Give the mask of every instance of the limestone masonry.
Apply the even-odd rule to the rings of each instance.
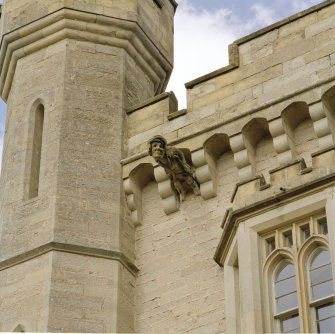
[[[229,46],[230,65],[187,83],[187,109],[179,110],[175,94],[164,92],[173,68],[173,19],[178,4],[173,0],[5,0],[1,9],[0,96],[8,103],[0,186],[0,331],[53,332],[164,333],[209,334],[327,332],[335,331],[335,100],[335,0],[329,0],[240,39]]]

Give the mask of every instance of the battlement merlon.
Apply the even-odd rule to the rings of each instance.
[[[279,22],[238,40],[229,47],[230,59],[230,65],[187,83],[187,111],[172,114],[178,117],[162,117],[157,115],[150,118],[152,124],[146,123],[146,129],[135,128],[138,123],[131,121],[137,118],[136,113],[144,115],[149,112],[143,102],[143,110],[138,109],[130,114],[128,118],[133,127],[129,137],[128,156],[124,161],[133,161],[145,155],[145,147],[147,139],[156,134],[164,135],[172,144],[187,147],[186,142],[192,143],[191,150],[196,150],[195,143],[203,143],[206,139],[209,132],[220,131],[232,136],[240,132],[245,124],[253,117],[264,117],[269,120],[279,117],[284,109],[292,103],[298,101],[304,101],[310,106],[320,101],[323,94],[331,87],[331,83],[334,78],[334,44],[329,42],[334,34],[335,10],[335,0],[328,0]],[[150,103],[150,110],[155,109],[157,114],[164,114],[159,105],[154,106]]]
[[[25,2],[18,0],[5,1],[2,7],[1,28],[1,42],[0,65],[1,70],[0,87],[0,93],[5,102],[8,97],[17,61],[23,57],[66,38],[86,41],[99,39],[100,44],[113,45],[123,48],[131,55],[154,83],[155,95],[164,91],[172,71],[173,65],[173,21],[177,3],[173,0],[159,0],[141,1],[137,0],[105,2],[99,4],[87,2],[76,2],[68,0],[52,0]]]

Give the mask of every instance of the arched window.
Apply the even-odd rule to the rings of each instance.
[[[295,270],[293,264],[285,260],[279,264],[279,265],[274,278],[274,286],[275,308],[276,312],[275,317],[280,324],[280,331],[283,333],[299,333],[300,331],[299,319],[298,310],[298,304],[297,291]]]
[[[319,247],[312,253],[309,270],[310,282],[310,294],[311,306],[314,311],[314,318],[316,323],[317,333],[331,333],[335,332],[335,316],[334,289],[330,255],[329,250]]]
[[[39,190],[40,167],[41,159],[42,145],[42,141],[44,118],[44,106],[40,103],[37,108],[33,110],[34,114],[32,118],[33,124],[32,128],[33,132],[31,146],[31,160],[29,180],[29,186],[28,199],[38,196]]]

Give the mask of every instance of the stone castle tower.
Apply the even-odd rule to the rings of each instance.
[[[173,67],[173,19],[177,4],[171,0],[5,0],[1,15],[0,92],[8,107],[0,188],[0,331],[181,333],[198,334],[276,333],[311,332],[326,333],[335,331],[335,29],[335,0],[329,0],[238,40],[229,47],[230,65],[187,83],[187,109],[180,111],[174,93],[164,91]]]

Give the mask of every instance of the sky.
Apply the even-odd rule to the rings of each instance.
[[[205,0],[177,0],[179,5],[175,17],[175,59],[174,70],[166,91],[174,91],[179,101],[179,110],[186,107],[186,94],[184,83],[222,67],[228,65],[228,45],[237,39],[311,6],[323,1],[318,0]],[[5,104],[0,99],[0,158],[2,155],[3,137],[5,117]]]

